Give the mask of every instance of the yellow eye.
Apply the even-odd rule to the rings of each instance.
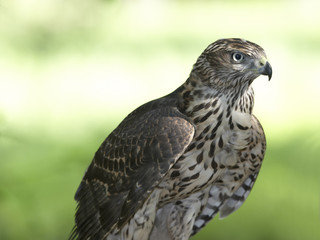
[[[234,53],[233,53],[232,57],[235,62],[239,63],[244,59],[244,55],[238,52]]]

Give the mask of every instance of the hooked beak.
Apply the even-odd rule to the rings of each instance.
[[[269,82],[272,76],[272,68],[269,62],[267,61],[266,60],[263,66],[259,68],[259,73],[263,75],[267,75],[269,79]]]

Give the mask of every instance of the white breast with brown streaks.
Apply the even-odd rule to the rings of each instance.
[[[247,161],[243,161],[242,152],[249,148],[249,144],[252,140],[251,117],[251,113],[236,111],[227,106],[227,101],[222,97],[218,98],[210,98],[205,101],[201,100],[199,103],[189,107],[189,110],[196,128],[196,134],[194,139],[186,151],[169,172],[166,179],[159,185],[162,189],[160,202],[164,203],[173,199],[182,199],[212,184],[217,184],[224,185],[232,191],[237,188],[238,183],[243,177],[248,176],[252,163]]]

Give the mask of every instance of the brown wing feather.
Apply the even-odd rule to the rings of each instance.
[[[189,122],[185,116],[169,103],[163,104],[161,99],[146,104],[136,110],[132,113],[111,133],[98,150],[81,183],[75,197],[78,202],[78,207],[76,215],[76,225],[73,234],[71,238],[85,239],[91,237],[94,239],[100,239],[111,231],[116,228],[120,229],[134,214],[143,204],[155,187],[175,162],[183,153],[186,148],[190,143],[194,134],[194,126]]]

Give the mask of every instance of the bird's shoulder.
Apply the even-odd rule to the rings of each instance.
[[[164,128],[167,130],[171,128],[179,128],[183,124],[186,126],[186,131],[190,131],[193,129],[193,125],[187,116],[179,110],[179,96],[176,91],[166,96],[146,103],[142,105],[130,113],[118,126],[113,132],[115,135],[123,134],[126,136],[142,135],[147,137],[148,136],[155,134],[163,133]]]

